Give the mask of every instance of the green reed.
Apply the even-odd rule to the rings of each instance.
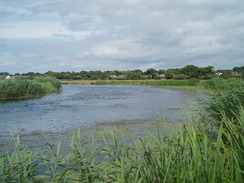
[[[198,80],[98,80],[94,82],[93,83],[93,84],[102,85],[139,85],[156,86],[193,86],[197,84],[198,82]]]
[[[211,136],[207,127],[203,125],[202,117],[195,116],[194,120],[185,124],[177,134],[171,134],[167,133],[167,123],[162,121],[165,125],[163,133],[159,128],[157,133],[148,132],[148,136],[142,137],[131,137],[128,142],[128,136],[116,129],[109,129],[105,132],[111,136],[98,141],[93,139],[90,143],[83,143],[81,134],[79,130],[73,134],[70,145],[71,151],[66,155],[62,155],[60,143],[56,146],[46,143],[49,148],[48,152],[39,152],[31,151],[26,148],[20,148],[18,137],[17,140],[15,151],[2,156],[0,160],[0,180],[3,182],[30,182],[34,181],[53,182],[156,182],[234,182],[243,182],[244,142],[243,132],[244,126],[244,109],[240,109],[237,120],[235,123],[224,115],[219,126],[216,130],[217,137]],[[45,167],[45,172],[41,171],[40,166]]]
[[[220,121],[224,113],[228,118],[232,118],[236,119],[236,114],[238,114],[241,106],[244,106],[244,80],[223,80],[216,78],[218,79],[213,79],[203,83],[204,86],[215,90],[218,91],[214,93],[208,103],[206,108],[210,115],[219,121]]]
[[[59,91],[61,87],[61,85],[59,81],[53,78],[40,78],[30,79],[20,78],[17,78],[13,79],[1,79],[0,82],[0,99],[11,99],[26,98],[44,95],[47,94]]]

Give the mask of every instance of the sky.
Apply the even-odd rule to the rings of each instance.
[[[244,66],[244,0],[238,0],[114,0],[0,0],[0,72],[18,73],[37,72],[44,73],[48,71],[62,72],[71,71],[78,72],[82,70],[99,70],[103,71],[110,70],[132,70],[139,69],[144,71],[150,68],[160,69],[181,68],[187,65],[194,65],[200,67],[212,66],[216,69],[231,69],[236,66]]]

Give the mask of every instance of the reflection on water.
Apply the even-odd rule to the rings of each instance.
[[[139,119],[144,119],[153,118],[157,116],[164,116],[172,120],[177,120],[178,116],[177,113],[181,110],[180,105],[186,103],[191,103],[196,101],[197,99],[185,91],[156,88],[144,86],[120,86],[80,85],[63,85],[63,89],[62,93],[49,95],[39,98],[1,103],[0,104],[0,132],[1,136],[9,135],[9,131],[14,134],[25,134],[39,131],[44,132],[51,132],[55,133],[75,129],[79,127],[90,127],[102,122]]]

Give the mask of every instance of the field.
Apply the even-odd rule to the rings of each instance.
[[[129,136],[115,128],[105,129],[103,137],[98,140],[94,139],[85,143],[79,130],[75,131],[70,141],[70,153],[63,155],[61,148],[61,142],[55,146],[46,141],[46,150],[32,150],[28,147],[22,147],[19,137],[14,137],[14,152],[8,152],[0,158],[0,181],[5,182],[146,182],[200,182],[215,182],[242,183],[244,176],[244,130],[244,84],[243,80],[226,80],[213,79],[201,84],[204,87],[215,91],[209,102],[199,105],[198,113],[182,126],[181,130],[176,133],[169,133],[166,120],[162,119],[159,125],[163,125],[164,129],[158,128],[157,133],[148,132],[147,136],[135,138],[131,136],[128,142]]]

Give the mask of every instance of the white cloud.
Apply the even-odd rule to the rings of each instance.
[[[25,64],[30,65],[29,69],[41,72],[49,70],[80,70],[84,69],[95,70],[99,69],[103,70],[119,68],[123,70],[149,67],[161,68],[182,67],[188,64],[193,64],[201,66],[213,64],[214,67],[229,68],[243,64],[242,59],[244,55],[242,48],[244,47],[244,0],[238,0],[184,0],[142,0],[127,0],[123,1],[115,0],[95,0],[91,1],[73,0],[38,1],[28,0],[19,1],[15,0],[3,0],[0,10],[0,37],[5,39],[0,46],[0,67],[13,72],[26,72]],[[9,65],[2,64],[7,61]]]

